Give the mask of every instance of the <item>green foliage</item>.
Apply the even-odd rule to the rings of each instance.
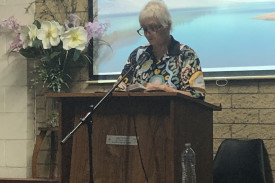
[[[46,50],[35,48],[37,47],[29,47],[25,49],[21,48],[20,53],[27,58],[36,58],[40,60],[39,65],[36,70],[37,77],[32,79],[33,84],[35,85],[42,82],[44,86],[54,92],[60,92],[63,87],[69,88],[68,83],[71,81],[70,70],[71,65],[76,62],[86,62],[90,60],[85,54],[80,51],[76,49],[71,49],[68,51],[63,49],[61,43],[59,45]]]
[[[37,26],[38,29],[42,28],[41,27],[41,23],[37,20],[36,20],[32,23]]]
[[[39,49],[38,49],[34,47],[28,47],[24,49],[22,49],[24,48],[20,49],[19,53],[25,57],[28,58],[36,58],[40,53]]]

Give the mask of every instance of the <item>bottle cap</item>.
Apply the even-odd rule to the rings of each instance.
[[[185,143],[185,147],[191,147],[191,143]]]

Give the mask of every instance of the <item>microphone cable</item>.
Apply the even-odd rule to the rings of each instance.
[[[133,110],[131,110],[131,106],[134,106],[132,105],[131,104],[131,98],[130,93],[131,92],[127,91],[128,95],[128,100],[129,110],[130,108],[129,112],[130,116],[132,116],[134,127],[135,134],[137,142],[138,151],[141,164],[144,175],[147,183],[149,183],[149,180],[144,166],[143,159],[141,153],[140,145],[138,135],[136,124],[136,120],[135,116],[133,112]]]

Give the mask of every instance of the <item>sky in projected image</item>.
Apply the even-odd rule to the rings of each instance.
[[[201,61],[204,72],[213,71],[252,70],[275,70],[275,20],[266,20],[258,17],[266,14],[275,13],[275,0],[264,1],[248,0],[198,0],[194,1],[186,0],[167,0],[166,3],[170,11],[173,21],[173,29],[171,33],[177,41],[188,45],[196,51]],[[139,46],[148,43],[145,38],[138,35],[136,31],[139,27],[138,16],[140,11],[148,0],[98,0],[98,12],[100,21],[108,20],[111,24],[110,28],[103,39],[109,43],[112,47],[101,47],[98,53],[99,55],[94,64],[94,75],[119,74],[123,68],[130,53]]]

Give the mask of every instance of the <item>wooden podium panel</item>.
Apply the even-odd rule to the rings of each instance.
[[[116,92],[110,97],[97,109],[93,115],[93,129],[92,138],[93,146],[92,150],[93,162],[93,174],[95,183],[145,183],[147,178],[150,183],[181,183],[181,165],[180,155],[184,148],[185,143],[190,142],[196,154],[196,164],[197,182],[209,183],[212,182],[213,154],[213,148],[212,144],[213,134],[213,111],[221,108],[180,94],[160,92],[141,93],[137,92],[124,93]],[[89,177],[88,133],[86,125],[82,125],[76,132],[70,140],[59,148],[60,166],[60,182],[69,183],[89,183]],[[89,110],[89,105],[96,105],[99,100],[105,95],[103,94],[52,94],[52,97],[60,97],[62,103],[61,112],[60,136],[63,138],[79,123],[80,118],[84,117]],[[105,142],[110,135],[118,139],[124,139],[127,137],[135,137],[137,133],[138,145],[126,145],[123,142],[122,145],[112,144]]]

